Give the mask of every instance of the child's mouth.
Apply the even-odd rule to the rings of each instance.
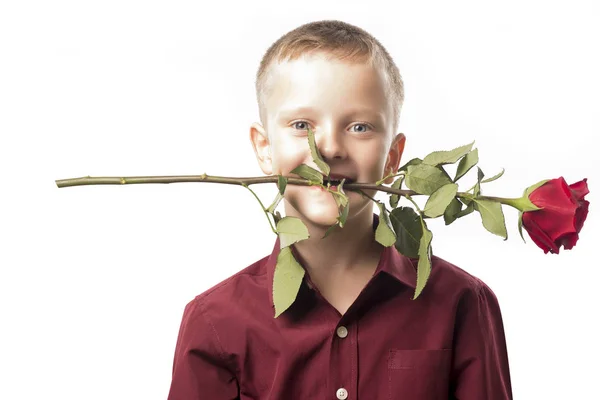
[[[348,178],[344,179],[326,179],[324,182],[324,183],[329,185],[331,190],[337,190],[337,187],[342,184],[342,181],[346,184],[352,183],[354,181],[351,179]]]

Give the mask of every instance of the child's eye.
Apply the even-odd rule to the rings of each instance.
[[[300,130],[307,130],[309,124],[305,121],[299,120],[301,121],[297,121],[293,123],[292,122],[292,127],[293,127]],[[304,127],[298,127],[298,124],[300,124]]]
[[[301,120],[293,123],[292,122],[292,127],[293,127],[300,130],[307,130],[309,125],[306,121]],[[360,130],[354,130],[354,132],[361,133],[367,132],[370,128],[369,124],[363,123],[358,123],[352,126],[353,127],[360,126],[363,128]]]
[[[354,130],[354,132],[362,133],[367,131],[370,128],[369,125],[368,125],[364,123],[358,123],[352,126],[355,127],[360,126],[365,127],[362,130],[358,131]]]

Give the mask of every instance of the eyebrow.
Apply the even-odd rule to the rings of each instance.
[[[314,113],[314,114],[318,113],[318,110],[314,108],[310,107],[290,107],[292,108],[288,108],[280,109],[277,114],[277,119],[281,119],[287,117],[298,114],[309,114]]]
[[[293,107],[291,108],[286,108],[278,110],[277,118],[278,120],[300,114],[319,114],[319,110],[312,107]],[[355,108],[346,113],[345,116],[349,117],[357,115],[368,115],[376,118],[382,123],[386,120],[383,113],[375,109],[367,108]]]

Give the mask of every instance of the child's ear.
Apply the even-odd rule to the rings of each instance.
[[[270,149],[270,145],[266,131],[260,123],[254,122],[250,128],[250,139],[260,167],[263,172],[267,175],[271,175],[273,170]]]
[[[384,171],[384,176],[394,173],[398,170],[404,149],[406,137],[403,133],[398,133],[392,142],[388,155]],[[390,184],[394,182],[395,178],[389,178],[384,181],[385,184]]]

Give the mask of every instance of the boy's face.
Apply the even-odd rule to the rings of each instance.
[[[321,54],[317,54],[272,66],[268,94],[265,99],[266,115],[265,127],[258,123],[251,124],[250,136],[261,168],[266,175],[281,174],[285,176],[296,176],[289,172],[303,163],[318,169],[312,160],[308,142],[307,127],[314,131],[316,143],[324,160],[331,166],[331,176],[340,175],[360,183],[375,182],[398,168],[404,145],[404,134],[394,135],[392,104],[386,93],[386,79],[383,72],[366,64],[351,63],[334,59],[328,61]],[[338,215],[338,208],[331,194],[317,187],[288,185],[285,192],[285,210],[287,216],[295,216],[317,225],[328,226],[334,224]],[[368,219],[372,218],[373,203],[359,193],[347,190],[350,206],[349,219],[368,212]],[[364,191],[372,198],[377,191]],[[391,178],[384,183],[392,183]]]

